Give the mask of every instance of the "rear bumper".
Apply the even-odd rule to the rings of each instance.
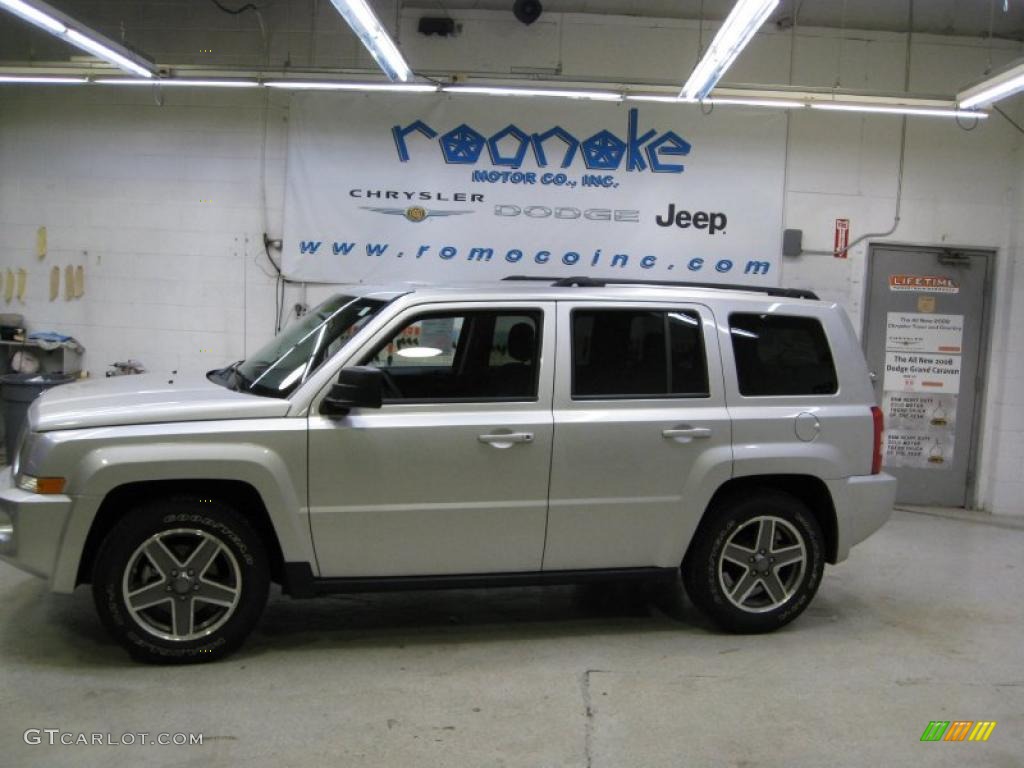
[[[7,468],[0,473],[0,559],[20,569],[49,580],[53,575],[72,501],[69,497],[61,495],[38,495],[21,490],[15,486],[11,470]]]
[[[828,483],[835,507],[837,520],[837,550],[836,563],[846,559],[851,548],[867,538],[881,527],[890,518],[896,497],[897,481],[895,477],[884,473],[876,475],[850,477]]]

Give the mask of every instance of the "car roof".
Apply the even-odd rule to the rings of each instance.
[[[406,282],[373,285],[353,284],[340,287],[341,293],[390,300],[403,296],[423,300],[469,301],[473,300],[492,301],[512,300],[583,301],[719,301],[723,299],[761,304],[778,303],[779,299],[796,300],[800,303],[821,304],[816,295],[809,291],[772,287],[724,285],[607,280],[587,278],[511,278],[502,280],[443,284]]]

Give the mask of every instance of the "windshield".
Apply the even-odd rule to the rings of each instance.
[[[298,322],[285,330],[244,361],[210,374],[211,379],[233,389],[259,395],[285,398],[370,321],[387,302],[376,299],[338,295],[331,298],[311,310]]]

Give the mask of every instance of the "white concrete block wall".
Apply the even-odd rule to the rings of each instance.
[[[993,320],[994,330],[987,381],[988,405],[985,424],[985,460],[982,466],[987,483],[986,495],[978,504],[997,513],[1019,515],[1024,513],[1024,335],[1020,330],[1024,323],[1024,270],[1020,264],[1024,256],[1024,180],[1024,148],[1018,148],[1016,161],[1015,200],[1010,219],[1010,252],[1017,257],[1001,260],[996,282],[996,312]]]
[[[262,231],[281,236],[288,96],[282,93],[167,90],[159,106],[150,92],[93,88],[62,91],[5,87],[0,94],[0,265],[29,268],[29,295],[22,309],[33,328],[71,332],[88,347],[86,365],[97,375],[113,360],[136,356],[154,370],[200,371],[241,356],[268,338],[274,325],[274,281],[262,249]],[[968,132],[945,120],[911,119],[908,128],[902,219],[890,242],[990,247],[998,251],[995,306],[977,503],[996,512],[1024,515],[1024,334],[1013,332],[1024,320],[1024,270],[1014,268],[1021,257],[1024,171],[1020,133],[998,116]],[[416,69],[483,71],[509,75],[528,67],[552,69],[571,79],[678,82],[695,60],[698,32],[694,22],[549,14],[531,29],[508,23],[507,14],[459,13],[464,32],[455,39],[426,38],[414,32],[419,11],[407,11],[399,24],[403,47]],[[803,229],[806,249],[831,248],[834,218],[851,218],[853,236],[889,230],[893,222],[900,135],[899,118],[800,112],[791,116],[783,226]],[[903,89],[906,36],[804,29],[780,32],[770,28],[745,52],[728,78],[734,82],[788,82],[810,85],[897,90]],[[910,90],[949,93],[980,76],[991,60],[995,67],[1022,54],[1015,43],[916,36]],[[857,246],[846,260],[811,255],[784,261],[783,283],[810,288],[846,306],[858,328],[862,322],[866,245]],[[48,270],[53,264],[86,265],[86,297],[48,302]],[[167,18],[165,51],[199,46],[199,26]],[[285,305],[322,298],[330,287],[288,288]],[[33,257],[36,227],[47,225],[51,250],[43,263]],[[265,165],[263,137],[264,98],[268,100]],[[150,44],[161,48],[161,37],[150,27]],[[1019,103],[1005,105],[1019,119]]]
[[[25,304],[14,301],[2,310],[23,313],[31,330],[56,330],[77,337],[87,348],[85,363],[93,375],[102,375],[109,363],[133,356],[155,371],[200,371],[243,356],[247,345],[264,341],[273,331],[272,271],[263,253],[262,231],[280,231],[286,125],[281,93],[178,91],[165,93],[161,107],[147,91],[98,89],[20,89],[0,94],[0,226],[5,234],[0,243],[0,267],[24,268],[29,272]],[[86,269],[85,297],[67,301],[62,288],[58,300],[49,300],[49,270],[70,265]],[[266,154],[267,214],[262,211],[261,177],[264,99],[269,99]],[[48,252],[42,261],[34,255],[37,227],[47,226]]]

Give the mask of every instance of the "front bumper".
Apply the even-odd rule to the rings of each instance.
[[[836,511],[837,525],[837,550],[836,563],[846,559],[851,548],[864,540],[880,528],[890,518],[895,501],[897,486],[897,478],[884,473],[874,475],[850,477],[828,483]]]
[[[0,559],[22,570],[47,579],[52,577],[72,503],[69,497],[62,495],[42,495],[30,493],[17,488],[14,484],[13,472],[5,468],[0,474]]]

